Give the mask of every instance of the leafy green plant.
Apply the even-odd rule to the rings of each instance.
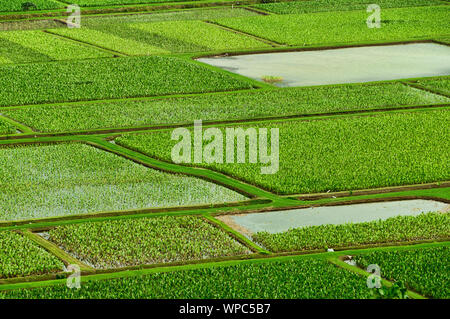
[[[375,288],[371,289],[372,294],[374,299],[408,299],[408,297],[406,293],[407,292],[407,288],[405,286],[402,282],[395,282],[392,286],[388,287],[382,283],[382,287],[378,288]]]
[[[378,264],[381,270],[381,276],[387,280],[404,283],[406,287],[426,296],[434,298],[450,298],[450,290],[448,283],[450,280],[450,261],[449,263],[450,249],[447,245],[441,247],[431,247],[418,249],[396,250],[391,250],[387,251],[383,250],[375,251],[368,253],[358,254],[354,258],[358,265],[365,268],[370,264]],[[377,292],[380,297],[391,295],[397,296],[404,286],[397,286],[392,291],[387,289]],[[450,233],[447,229],[447,235]],[[444,221],[448,224],[450,222]]]
[[[283,77],[275,76],[263,76],[262,79],[264,82],[272,84],[279,83],[283,82]]]
[[[6,278],[31,275],[43,274],[51,272],[63,271],[64,264],[57,258],[22,235],[11,231],[0,231],[0,278]]]

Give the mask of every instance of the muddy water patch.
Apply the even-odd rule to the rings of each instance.
[[[267,77],[273,77],[282,78],[284,81],[274,84],[278,86],[305,86],[348,83],[355,83],[446,75],[450,75],[450,47],[434,43],[417,43],[413,44],[373,46],[294,52],[283,52],[208,58],[200,58],[199,61],[248,77],[261,81]]]
[[[236,215],[220,216],[223,221],[235,229],[248,236],[254,233],[261,232],[277,233],[286,231],[292,228],[296,228],[321,225],[326,224],[338,224],[367,222],[377,220],[383,220],[397,216],[416,216],[422,213],[433,212],[449,212],[450,205],[442,202],[430,200],[404,200],[402,201],[397,201],[357,204],[337,206],[327,206],[259,213]]]

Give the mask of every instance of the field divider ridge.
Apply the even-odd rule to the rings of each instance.
[[[105,140],[97,138],[88,139],[88,144],[121,156],[156,169],[172,173],[177,173],[202,178],[229,188],[245,195],[251,198],[258,198],[274,200],[280,200],[279,196],[270,192],[257,187],[232,178],[224,174],[204,168],[190,167],[162,161],[153,158],[138,151],[127,148],[117,144],[113,144]]]
[[[252,34],[248,33],[228,27],[220,24],[214,21],[208,20],[202,20],[202,22],[212,25],[216,26],[218,28],[237,34],[247,37],[249,37],[266,44],[270,45],[274,47],[284,46],[285,45],[271,40],[256,36]]]
[[[333,257],[328,259],[328,261],[338,267],[354,273],[365,277],[369,277],[371,274],[360,268],[359,267],[350,265],[339,259],[340,258],[335,256]],[[428,298],[413,291],[408,289],[406,293],[408,297],[415,299],[428,299]],[[381,277],[381,282],[384,286],[388,287],[392,287],[393,283],[392,282]]]
[[[211,215],[207,213],[201,215],[212,224],[220,229],[221,229],[227,233],[232,237],[240,242],[253,251],[256,252],[267,255],[271,254],[271,252],[261,247],[240,233],[236,231],[226,224],[219,220],[215,218]]]
[[[79,40],[53,32],[49,30],[43,30],[44,33],[47,33],[53,35],[53,36],[61,38],[67,41],[73,42],[88,47],[94,48],[101,51],[111,54],[113,54],[111,58],[118,57],[125,57],[129,56],[128,54],[110,49],[97,45],[87,42]]]
[[[33,232],[28,229],[24,230],[21,230],[20,233],[49,252],[50,253],[60,259],[67,266],[71,264],[75,264],[79,266],[81,271],[91,271],[95,268],[89,266],[72,256],[68,253],[59,247],[55,244],[45,239],[39,235]]]
[[[30,127],[11,118],[1,113],[0,114],[0,121],[3,121],[9,124],[10,124],[20,131],[25,134],[32,133],[34,133],[34,130]],[[1,108],[0,110],[1,112]]]
[[[415,82],[411,81],[401,81],[401,83],[407,86],[420,90],[430,93],[448,98],[450,98],[450,95],[443,92],[439,90],[428,88],[421,85]]]

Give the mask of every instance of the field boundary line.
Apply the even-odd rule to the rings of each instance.
[[[269,45],[273,47],[278,47],[284,45],[279,43],[266,39],[244,32],[222,25],[214,21],[208,20],[202,20],[202,22],[230,32],[250,38],[252,38],[262,43],[268,44]]]
[[[30,127],[11,118],[1,113],[0,114],[0,121],[3,121],[15,127],[15,128],[23,133],[27,134],[30,133],[34,133],[34,130]],[[0,110],[1,112],[1,108]]]
[[[447,94],[439,90],[426,87],[418,83],[410,81],[402,81],[402,84],[420,90],[430,93],[448,98],[450,98],[450,95]]]
[[[151,157],[139,151],[117,144],[113,144],[104,140],[96,138],[87,139],[87,143],[93,146],[129,159],[158,170],[166,171],[171,173],[189,175],[205,179],[217,184],[227,187],[251,198],[258,198],[276,200],[280,199],[278,195],[272,193],[252,185],[233,178],[224,174],[208,169],[194,167],[190,167],[162,161]]]
[[[121,270],[113,272],[100,272],[93,274],[89,274],[81,277],[82,283],[86,282],[102,280],[142,276],[157,273],[162,273],[200,269],[222,267],[233,266],[243,264],[253,264],[269,262],[279,262],[303,259],[304,258],[312,258],[327,261],[332,257],[337,257],[343,255],[350,255],[378,250],[407,249],[417,249],[431,247],[450,246],[450,242],[443,242],[439,243],[429,243],[413,245],[388,247],[362,249],[356,250],[347,250],[336,252],[327,252],[284,255],[272,255],[254,254],[252,258],[245,258],[212,262],[210,261],[179,265],[171,265],[148,268]],[[51,280],[24,282],[8,284],[0,284],[0,291],[5,291],[19,289],[52,286],[66,283],[66,279]]]
[[[439,181],[433,182],[420,184],[416,184],[384,187],[356,190],[325,193],[302,194],[296,195],[287,195],[298,199],[304,201],[312,201],[322,199],[345,197],[362,196],[369,195],[386,194],[394,192],[398,192],[414,190],[420,190],[438,188],[445,188],[450,187],[450,181]]]
[[[59,247],[55,244],[45,239],[37,234],[32,232],[28,229],[24,230],[21,230],[20,233],[56,257],[62,261],[67,266],[71,264],[77,264],[82,271],[90,271],[94,269],[93,267],[89,266],[72,256],[68,253]]]
[[[370,276],[371,274],[356,266],[353,266],[348,264],[341,260],[337,257],[333,257],[328,259],[329,262],[340,268],[354,273],[366,277]],[[410,298],[417,299],[428,299],[428,298],[413,291],[409,289],[408,288],[406,293]],[[394,283],[390,281],[383,278],[381,278],[381,282],[386,286],[388,287],[392,287]]]
[[[223,25],[215,21],[208,20],[204,20],[205,23],[213,24],[231,32],[248,36],[256,39],[262,42],[269,44],[273,47],[285,47],[289,44],[277,42],[270,39],[258,36],[241,30],[235,29],[225,25]]]
[[[271,252],[261,247],[240,233],[236,231],[226,224],[210,215],[211,214],[207,213],[201,215],[212,224],[216,227],[229,234],[230,236],[244,245],[252,251],[260,253],[269,255]]]
[[[90,47],[107,53],[112,54],[112,58],[117,57],[126,57],[131,56],[122,52],[117,51],[105,48],[104,47],[83,41],[79,40],[53,32],[49,30],[42,30],[42,32],[53,35],[53,36],[61,38],[66,40],[67,41],[77,43],[80,45],[84,45],[86,47]]]

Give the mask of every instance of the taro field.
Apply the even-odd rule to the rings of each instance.
[[[0,299],[384,299],[450,299],[450,26],[450,3],[445,0],[388,0],[218,1],[199,0],[190,2],[162,0],[77,0],[75,7],[61,0],[0,0],[0,249]],[[374,266],[379,286],[368,284]],[[69,285],[76,272],[79,287]]]

